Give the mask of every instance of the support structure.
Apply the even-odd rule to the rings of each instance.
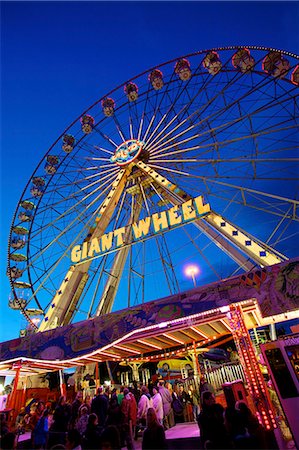
[[[9,398],[7,404],[7,409],[12,410],[14,410],[16,401],[17,388],[19,380],[21,368],[22,366],[21,361],[20,363],[16,363],[13,368],[15,369],[15,378],[14,378],[12,390],[9,396]]]
[[[200,383],[201,373],[200,366],[198,358],[198,352],[196,347],[196,343],[197,342],[193,341],[193,352],[192,350],[188,353],[192,359],[192,361],[194,369],[194,380],[196,388],[199,389]]]
[[[245,324],[242,311],[240,305],[231,305],[230,310],[227,314],[230,322],[232,333],[244,372],[250,394],[256,411],[256,415],[260,423],[268,430],[272,430],[277,427],[274,416],[274,411],[271,403],[266,385],[257,360],[252,342]]]
[[[61,396],[65,396],[66,398],[66,386],[64,382],[64,379],[63,370],[59,370],[60,389],[60,392]]]
[[[26,375],[24,376],[23,389],[22,394],[21,405],[25,405],[26,396],[27,382],[27,377]]]
[[[97,363],[99,362],[95,363],[95,376],[96,388],[97,390],[100,386],[100,380],[99,367],[99,363]]]
[[[127,364],[132,370],[133,380],[138,382],[140,381],[139,374],[139,367],[144,363],[142,362],[131,362]]]

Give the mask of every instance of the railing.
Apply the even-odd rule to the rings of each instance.
[[[242,365],[238,362],[233,362],[225,363],[214,368],[209,362],[205,362],[204,367],[203,373],[205,377],[205,381],[212,385],[216,391],[221,390],[224,383],[231,382],[237,380],[241,380],[245,382],[245,378],[244,371]],[[196,381],[193,376],[188,378],[188,374],[182,372],[182,382],[184,385],[186,390],[188,391],[190,385],[193,385],[193,388],[197,390],[198,386],[196,385]]]
[[[205,377],[206,381],[212,385],[216,390],[220,390],[222,388],[222,384],[225,383],[234,381],[238,379],[245,381],[245,377],[244,372],[242,365],[238,362],[227,363],[223,364],[219,367],[213,368],[208,368],[205,372]]]

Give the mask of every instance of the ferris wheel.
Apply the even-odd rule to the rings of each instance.
[[[45,154],[25,187],[14,214],[9,236],[7,273],[11,286],[9,307],[21,311],[34,329],[45,330],[151,300],[186,290],[188,286],[182,270],[188,262],[198,262],[201,272],[199,283],[216,281],[254,268],[275,264],[297,255],[295,241],[298,237],[298,123],[299,57],[289,52],[261,47],[240,46],[204,50],[181,57],[150,69],[118,87],[102,97],[73,121]],[[41,319],[38,327],[35,322],[36,317]]]

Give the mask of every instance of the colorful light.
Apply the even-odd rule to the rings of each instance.
[[[194,287],[196,287],[196,274],[197,276],[200,272],[198,265],[192,264],[187,266],[186,267],[184,271],[186,276],[191,277],[194,284]]]

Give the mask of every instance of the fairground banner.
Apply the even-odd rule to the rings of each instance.
[[[256,299],[259,305],[262,317],[267,317],[292,311],[299,310],[299,258],[261,269],[257,269],[236,277],[197,288],[175,295],[84,321],[47,331],[1,343],[0,348],[0,361],[23,357],[47,360],[58,360],[71,359],[92,352],[109,344],[134,330],[163,322],[185,317],[249,299]]]

